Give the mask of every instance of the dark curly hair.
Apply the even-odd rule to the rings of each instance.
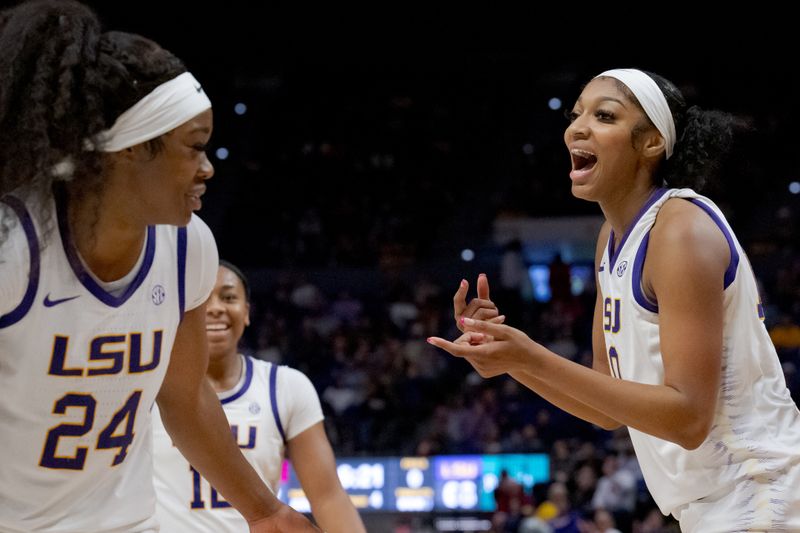
[[[681,92],[672,82],[661,76],[647,71],[642,71],[654,80],[664,95],[673,117],[677,137],[672,156],[668,159],[662,160],[654,176],[657,185],[665,184],[670,187],[682,188],[688,187],[700,192],[716,179],[723,163],[733,144],[735,118],[730,114],[714,110],[704,110],[696,106],[688,107]],[[640,104],[628,87],[618,80],[613,79],[621,91],[644,112]],[[634,128],[633,143],[642,130],[638,128]],[[653,126],[652,122],[647,118],[649,125]]]
[[[118,116],[159,85],[186,71],[184,63],[154,42],[138,35],[121,32],[102,32],[98,17],[90,8],[74,0],[32,0],[0,12],[0,197],[13,191],[45,200],[52,192],[53,181],[69,178],[71,188],[78,194],[99,190],[104,182],[104,154],[85,150],[85,143],[112,126]],[[149,151],[155,156],[162,145],[159,138],[148,143]],[[0,227],[0,243],[5,235],[4,227]]]

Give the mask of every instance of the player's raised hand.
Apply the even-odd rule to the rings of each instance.
[[[454,319],[459,330],[464,331],[461,321],[462,318],[471,318],[477,320],[490,320],[496,323],[502,323],[506,317],[500,318],[499,311],[496,305],[490,299],[490,290],[488,280],[485,274],[481,273],[478,277],[477,284],[477,298],[474,298],[467,304],[467,296],[469,288],[469,284],[466,280],[462,280],[453,298],[454,312]]]

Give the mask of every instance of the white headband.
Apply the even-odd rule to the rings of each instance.
[[[87,140],[87,149],[105,152],[116,152],[155,138],[179,126],[200,113],[211,108],[211,103],[198,82],[188,71],[160,85],[119,116],[111,128],[98,134],[96,143]]]
[[[642,71],[635,69],[612,69],[604,72],[595,77],[612,77],[625,84],[637,99],[645,112],[665,140],[666,144],[666,159],[671,157],[676,140],[675,124],[664,94],[653,79]]]

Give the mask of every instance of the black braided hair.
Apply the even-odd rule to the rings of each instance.
[[[59,179],[70,179],[72,189],[78,194],[99,190],[104,181],[104,157],[102,153],[85,150],[85,143],[112,126],[118,116],[159,85],[187,71],[180,60],[154,42],[139,35],[121,32],[102,33],[100,21],[90,8],[74,0],[31,0],[0,12],[0,197],[12,192],[44,200],[51,194],[53,182]],[[159,138],[147,144],[154,156],[162,145]],[[0,243],[5,234],[0,227]]]

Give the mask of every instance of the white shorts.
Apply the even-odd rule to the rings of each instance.
[[[787,472],[773,480],[750,478],[684,506],[674,513],[680,524],[682,533],[728,533],[751,532],[800,532],[800,465],[796,465]]]

